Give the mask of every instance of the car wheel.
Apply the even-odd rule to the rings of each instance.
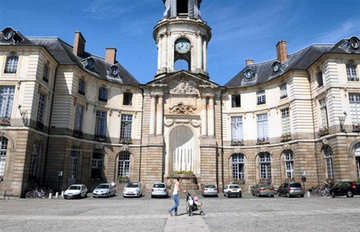
[[[87,198],[87,192],[85,195],[85,198]]]
[[[304,197],[304,195],[301,195],[301,197]]]
[[[242,194],[241,195],[240,193],[239,198],[242,198]]]
[[[281,193],[279,192],[278,191],[278,196],[281,197]]]
[[[290,197],[290,193],[288,191],[286,195],[289,199]]]
[[[335,199],[335,192],[333,192],[331,194],[333,199],[334,197]]]
[[[200,211],[200,215],[203,216],[205,216],[205,213],[202,211]]]
[[[68,199],[68,197],[66,196],[64,196],[64,199]]]
[[[274,195],[271,195],[271,197],[274,197]]]
[[[354,195],[352,191],[348,191],[346,195],[348,196],[346,197],[353,197]]]

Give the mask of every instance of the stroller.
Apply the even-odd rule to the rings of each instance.
[[[194,198],[190,195],[189,191],[187,194],[186,201],[187,205],[186,210],[188,214],[188,216],[193,216],[193,212],[199,210],[200,210],[200,214],[201,216],[205,216],[205,214],[201,208],[202,204],[198,204],[197,202],[198,198],[196,195]]]

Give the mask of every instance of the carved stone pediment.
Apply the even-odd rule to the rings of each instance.
[[[186,105],[181,102],[176,105],[174,105],[170,107],[169,108],[171,114],[182,114],[180,115],[189,114],[193,114],[196,109],[197,108],[191,105]]]
[[[192,94],[199,95],[199,90],[195,87],[193,82],[185,79],[182,79],[178,82],[177,82],[175,87],[170,89],[169,92],[171,94]]]

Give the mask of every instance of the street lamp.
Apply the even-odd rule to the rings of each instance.
[[[343,112],[344,116],[338,116],[340,124],[340,132],[342,132],[346,133],[346,131],[344,127],[344,123],[346,119],[347,115],[346,111]]]

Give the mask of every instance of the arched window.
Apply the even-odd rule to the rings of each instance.
[[[130,152],[126,151],[122,151],[119,156],[118,163],[118,176],[129,177],[130,175]]]
[[[233,179],[244,179],[244,155],[242,154],[233,154],[232,157],[232,161],[233,175]]]
[[[3,137],[0,137],[0,176],[4,176],[5,171],[6,155],[8,141],[7,138]]]
[[[293,179],[294,177],[294,165],[293,154],[291,150],[286,150],[282,153],[284,154],[285,170],[285,175],[287,179]]]
[[[79,149],[75,148],[73,148],[72,152],[71,150],[70,165],[70,178],[72,179],[76,179],[78,175],[78,169],[80,153]]]
[[[263,152],[259,154],[260,173],[260,178],[269,179],[271,179],[271,157],[269,153],[267,152]]]
[[[355,152],[356,170],[357,168],[357,177],[360,178],[360,143],[357,143],[354,148]]]
[[[324,154],[325,158],[326,168],[327,178],[332,178],[334,177],[333,162],[332,151],[331,147],[327,145],[328,146],[325,146],[323,150],[324,150]]]
[[[103,161],[104,157],[103,150],[98,149],[94,149],[92,159],[92,163],[91,178],[94,179],[102,179],[103,177]]]
[[[30,162],[29,175],[29,179],[34,179],[36,178],[37,166],[37,161],[39,156],[40,148],[39,143],[35,142],[37,143],[34,143],[31,155]]]

